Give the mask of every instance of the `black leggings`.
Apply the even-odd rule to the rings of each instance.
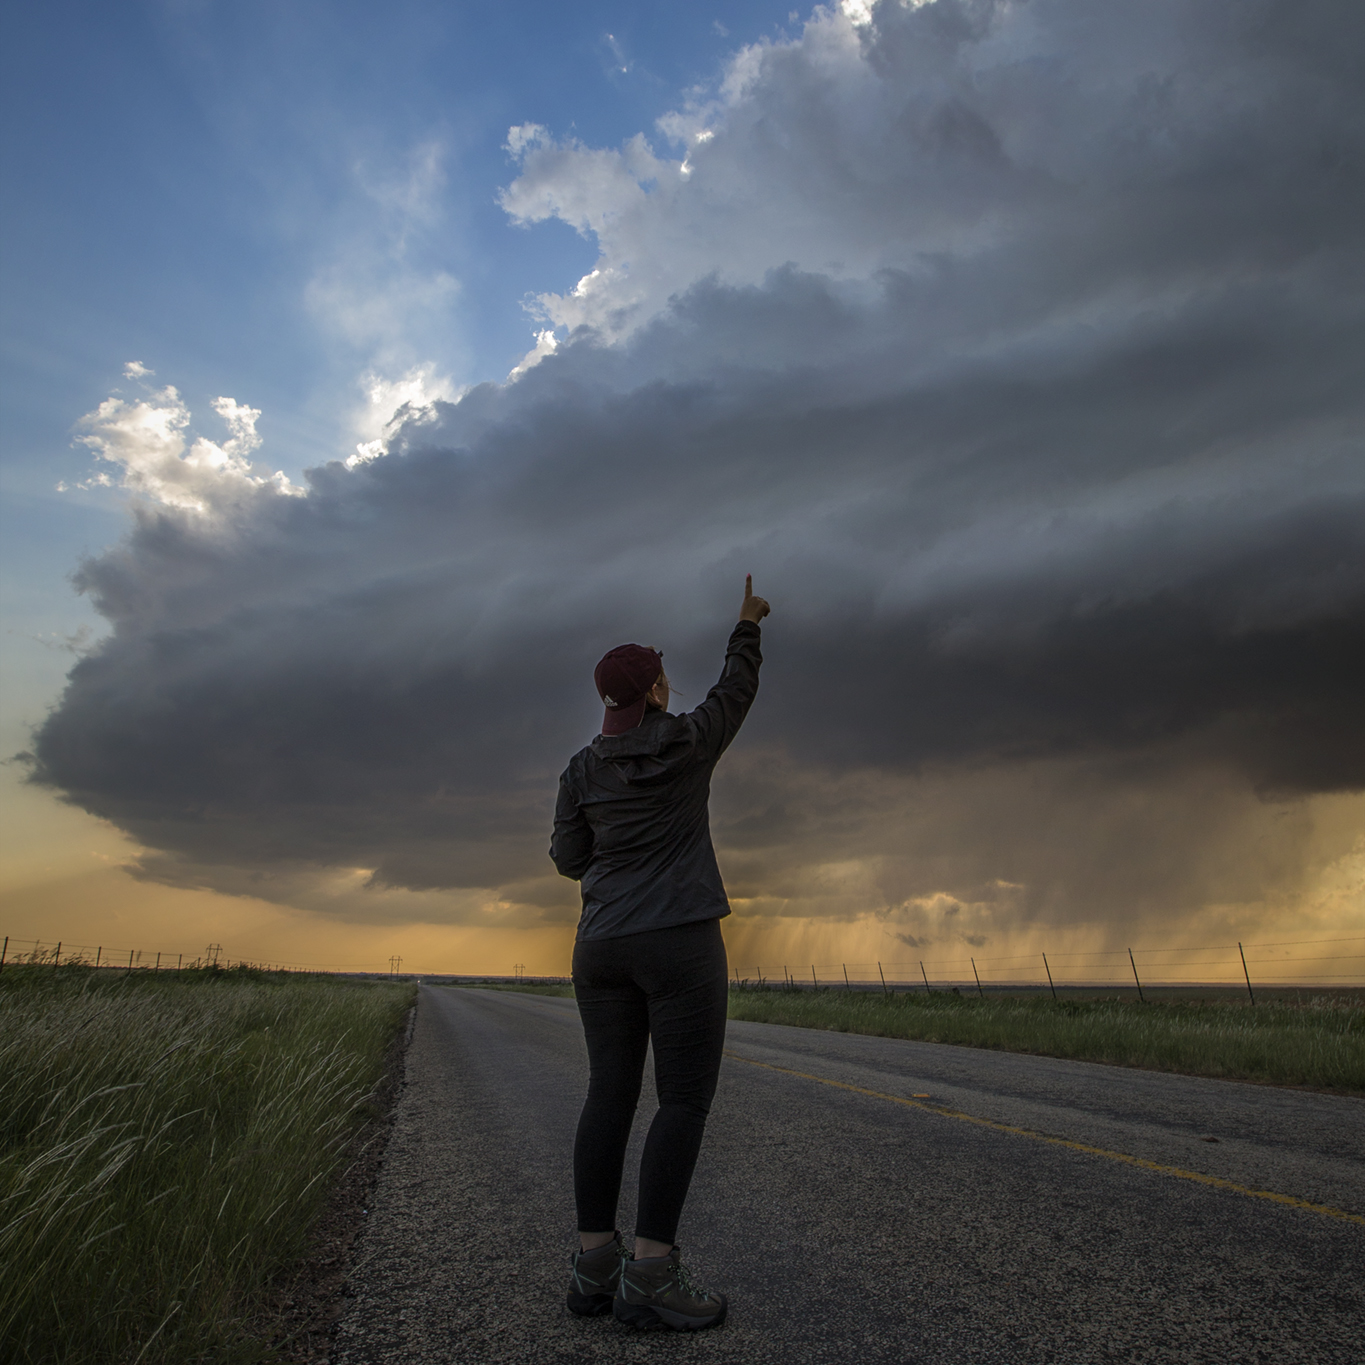
[[[699,1151],[721,1061],[728,1003],[726,954],[718,918],[616,938],[576,943],[573,956],[573,980],[590,1059],[589,1091],[578,1125],[574,1153],[574,1176],[579,1230],[600,1233],[614,1229],[626,1148],[639,1096],[647,1047],[652,1038],[659,1107],[648,1132],[641,1161],[636,1236],[672,1245]]]

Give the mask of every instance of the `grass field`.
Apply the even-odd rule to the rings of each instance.
[[[1192,1074],[1365,1094],[1365,995],[1300,993],[1250,1006],[1237,999],[1199,1000],[1172,989],[1157,987],[1148,1003],[1114,999],[1052,998],[1043,994],[974,996],[945,991],[925,993],[750,985],[744,982],[730,989],[729,1018],[1029,1053]],[[572,987],[499,985],[482,987],[571,997]]]
[[[251,1361],[269,1356],[243,1329],[266,1282],[297,1259],[348,1142],[365,1118],[386,1051],[414,994],[409,986],[233,970],[174,973],[7,966],[0,975],[0,1340],[0,1360],[21,1363]]]
[[[1255,1005],[1171,1000],[1143,1003],[1107,999],[1052,999],[1046,996],[972,996],[943,992],[884,995],[880,992],[738,986],[730,992],[730,1018],[1013,1051],[1207,1076],[1365,1093],[1365,1002],[1358,997],[1308,996],[1300,1002],[1280,1001]]]

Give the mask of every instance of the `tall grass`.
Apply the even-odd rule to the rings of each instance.
[[[411,987],[276,976],[255,972],[126,973],[82,968],[6,967],[0,978],[0,1355],[7,1363],[248,1361],[262,1354],[239,1330],[255,1291],[297,1256],[346,1145],[364,1115],[385,1053],[412,995]]]
[[[975,997],[946,992],[884,995],[880,992],[738,986],[730,990],[730,1018],[1022,1052],[1210,1076],[1365,1093],[1365,1001],[1319,995],[1300,1004],[1215,1004],[1184,1002],[1140,1003],[1112,1000],[1055,1000],[1045,997]]]

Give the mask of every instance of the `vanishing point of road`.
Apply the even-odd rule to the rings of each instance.
[[[388,1365],[392,1362],[734,1362],[738,1365],[895,1362],[1119,1362],[1316,1365],[1365,1361],[1365,1100],[932,1044],[732,1021],[720,1086],[679,1237],[688,1266],[731,1297],[730,1318],[721,1329],[695,1334],[640,1334],[608,1318],[577,1320],[563,1306],[573,1231],[570,1146],[586,1082],[586,1056],[573,1000],[483,990],[423,987],[394,1128],[353,1271],[333,1365]],[[639,1143],[654,1106],[647,1072],[619,1220],[629,1232]]]

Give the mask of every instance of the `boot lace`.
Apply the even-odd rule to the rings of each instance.
[[[693,1279],[686,1267],[679,1261],[674,1268],[674,1275],[679,1285],[685,1293],[691,1296],[704,1299],[709,1297],[709,1291]]]

